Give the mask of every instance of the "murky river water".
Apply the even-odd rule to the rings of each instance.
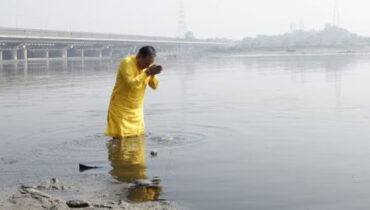
[[[6,196],[7,189],[20,183],[43,181],[55,176],[68,181],[84,182],[88,185],[113,186],[123,177],[131,177],[122,181],[129,181],[133,177],[153,180],[160,188],[155,191],[157,198],[173,201],[192,209],[368,209],[370,189],[370,56],[327,55],[323,56],[302,56],[220,57],[191,59],[158,59],[164,67],[159,90],[155,91],[148,89],[145,101],[145,115],[147,134],[141,146],[134,146],[133,150],[121,148],[130,147],[123,142],[110,142],[103,134],[106,124],[106,113],[119,61],[40,61],[0,64],[0,179],[2,195]],[[121,173],[111,168],[125,161],[115,157],[121,152],[126,152],[143,166],[131,174]],[[102,168],[79,173],[78,163],[102,166]],[[158,156],[152,158],[149,152],[154,149],[158,150]]]

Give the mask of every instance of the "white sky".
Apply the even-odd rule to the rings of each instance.
[[[178,28],[179,0],[0,0],[0,26],[7,27],[32,28],[97,32],[110,33],[169,36],[175,36]],[[332,23],[333,17],[334,0],[183,0],[185,12],[187,27],[198,38],[208,38],[223,37],[237,39],[260,34],[279,34],[290,31],[289,24],[303,22],[306,29],[321,29],[327,23]],[[370,36],[370,0],[339,0],[340,26],[360,35]]]

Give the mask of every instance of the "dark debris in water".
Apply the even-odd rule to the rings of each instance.
[[[156,157],[158,155],[158,151],[155,149],[153,149],[150,153],[152,157]]]
[[[95,166],[90,166],[83,164],[80,163],[79,166],[79,171],[82,172],[87,170],[94,169],[102,168],[103,167]]]

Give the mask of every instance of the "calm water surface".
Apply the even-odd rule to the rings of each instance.
[[[368,209],[370,189],[370,56],[328,55],[316,56],[219,57],[192,59],[170,59],[158,58],[165,68],[162,75],[160,87],[157,91],[147,90],[145,105],[145,115],[147,134],[142,145],[128,153],[133,157],[141,157],[142,168],[137,170],[137,177],[155,181],[160,187],[159,198],[173,201],[192,209]],[[118,61],[86,61],[40,61],[0,64],[0,179],[2,196],[6,196],[7,189],[20,183],[36,183],[55,176],[70,182],[84,182],[91,186],[95,184],[112,188],[122,181],[116,177],[125,177],[113,168],[121,161],[114,158],[119,148],[128,146],[113,142],[103,135],[106,124],[106,113],[117,70]],[[80,162],[104,167],[79,174],[77,167]],[[152,159],[149,152],[153,149],[158,149],[158,156]]]

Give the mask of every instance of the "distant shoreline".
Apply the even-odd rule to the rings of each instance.
[[[309,56],[342,55],[370,55],[370,49],[366,48],[310,48],[267,48],[245,49],[238,49],[234,48],[226,49],[220,49],[216,51],[208,51],[209,55],[220,55],[220,54],[224,55],[226,54],[231,56],[229,57],[248,57],[271,56]]]

